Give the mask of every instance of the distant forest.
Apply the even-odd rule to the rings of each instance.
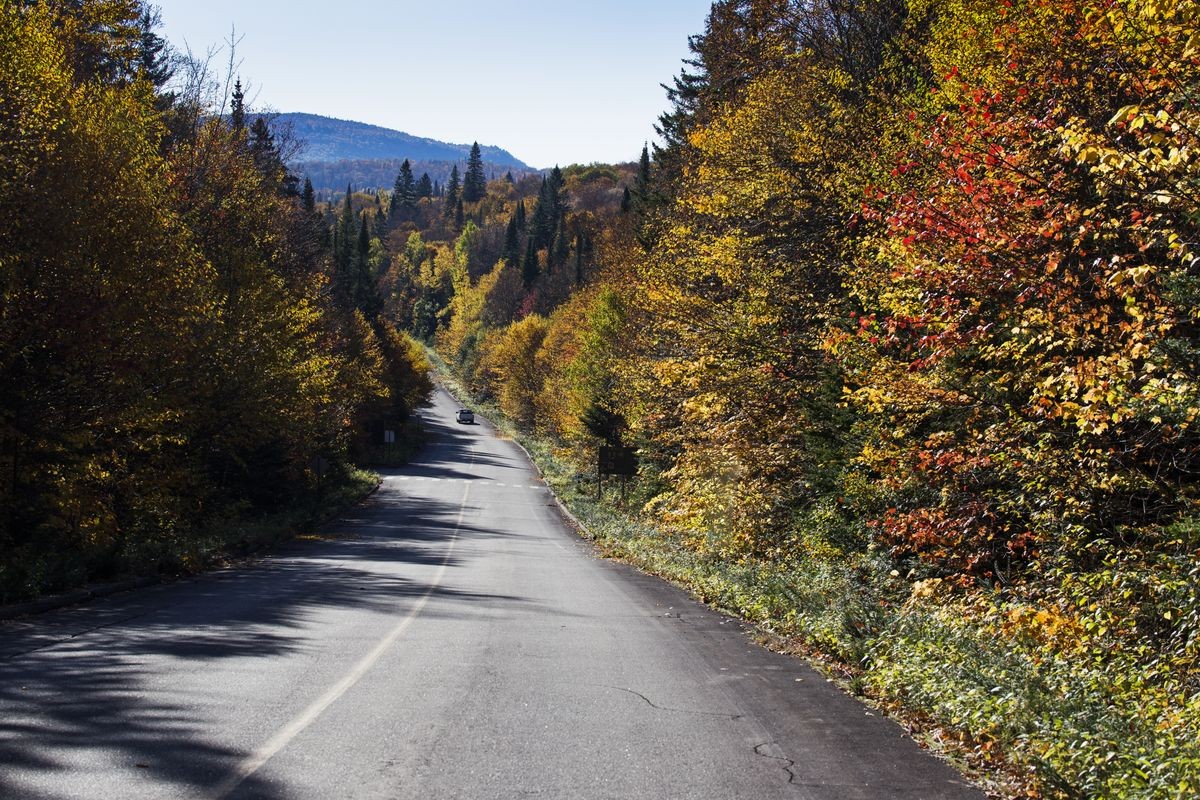
[[[344,191],[348,184],[357,189],[384,189],[392,187],[404,159],[359,159],[328,162],[298,161],[289,165],[292,171],[302,178],[307,177],[317,192]],[[466,159],[460,162],[444,161],[410,161],[411,167],[416,175],[427,174],[442,187],[449,181],[452,168],[465,169]],[[522,177],[533,172],[530,168],[520,168],[484,161],[483,166],[488,179],[501,178],[510,173],[515,177]]]

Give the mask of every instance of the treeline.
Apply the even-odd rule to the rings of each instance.
[[[323,162],[309,161],[299,161],[290,165],[294,172],[307,177],[318,192],[341,191],[348,184],[362,189],[390,187],[404,159],[361,159]],[[444,186],[448,181],[452,169],[462,162],[447,161],[410,160],[410,167],[416,174],[427,174],[440,186]],[[483,162],[488,176],[503,176],[511,171],[515,174],[526,174],[529,170],[517,170],[512,167],[493,163]]]
[[[693,57],[668,91],[674,108],[658,122],[662,143],[635,165],[558,170],[539,181],[491,182],[483,199],[431,212],[406,237],[394,238],[386,304],[392,319],[435,344],[466,382],[589,470],[600,442],[633,445],[641,458],[639,503],[664,540],[679,544],[719,598],[842,661],[858,685],[1014,782],[998,791],[1064,797],[1185,797],[1200,792],[1200,540],[1197,524],[1200,363],[1197,160],[1200,8],[1193,2],[1067,0],[818,2],[721,0],[692,44]]]
[[[323,221],[283,166],[268,124],[247,114],[238,86],[231,97],[233,115],[221,117],[203,64],[178,64],[155,32],[155,16],[141,0],[66,0],[4,4],[0,17],[0,268],[0,602],[127,572],[187,569],[227,541],[233,524],[303,504],[322,479],[327,488],[374,442],[377,428],[398,427],[430,388],[422,351],[393,326],[331,289],[343,267]]]

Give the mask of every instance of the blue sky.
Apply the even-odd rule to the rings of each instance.
[[[236,27],[238,69],[256,109],[306,112],[370,123],[444,141],[498,145],[535,167],[636,160],[643,143],[654,138],[653,123],[667,104],[660,84],[672,80],[687,55],[687,36],[703,31],[710,0],[606,0],[602,2],[512,0],[508,2],[403,0],[152,0],[162,11],[162,35],[180,49],[186,44],[197,56],[224,44]],[[213,65],[225,69],[227,50],[213,58]]]

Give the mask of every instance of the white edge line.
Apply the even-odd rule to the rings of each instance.
[[[213,800],[221,800],[226,797],[316,720],[321,714],[359,681],[378,661],[419,615],[440,584],[449,564],[449,559],[461,529],[466,510],[466,502],[470,487],[468,482],[460,502],[460,511],[450,541],[450,546],[429,587],[405,617],[368,653],[356,664],[354,668],[265,743],[243,760],[207,797]]]

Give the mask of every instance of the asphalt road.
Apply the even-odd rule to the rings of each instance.
[[[297,543],[255,565],[139,591],[0,626],[0,798],[519,798],[983,798],[948,766],[917,748],[897,726],[843,695],[802,662],[758,648],[738,622],[716,614],[657,580],[600,559],[564,525],[550,494],[518,448],[485,424],[457,425],[453,400],[440,392],[425,414],[435,437],[419,464],[389,473],[372,499],[324,531],[329,539]]]

